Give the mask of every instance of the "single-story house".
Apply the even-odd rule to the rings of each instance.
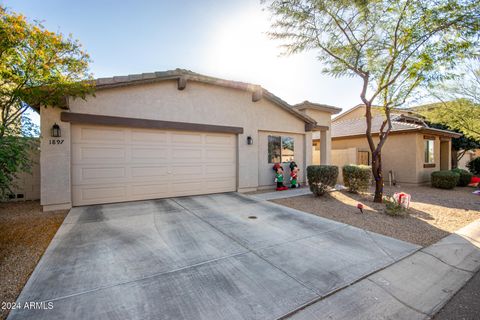
[[[429,182],[431,173],[438,170],[449,170],[451,166],[451,139],[462,135],[455,132],[431,128],[420,118],[409,112],[402,113],[401,109],[392,112],[392,129],[382,150],[382,166],[386,184],[395,182],[405,184],[421,184]],[[371,165],[371,154],[366,137],[365,106],[359,105],[332,120],[332,158],[331,163],[340,167],[349,164],[358,164]],[[378,143],[378,134],[385,117],[381,108],[372,108],[372,132],[374,136],[375,143]]]
[[[41,203],[46,211],[75,206],[234,191],[245,192],[273,187],[273,163],[295,161],[300,169],[300,182],[305,180],[305,168],[312,162],[312,133],[319,132],[328,137],[331,115],[338,112],[338,108],[294,107],[260,86],[210,77],[185,70],[177,70],[99,79],[95,81],[96,93],[85,100],[68,97],[65,108],[40,107],[42,139],[40,160],[41,182]],[[330,142],[324,138],[319,147],[325,164],[330,154]]]

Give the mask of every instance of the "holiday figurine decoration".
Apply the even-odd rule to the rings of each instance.
[[[291,185],[290,188],[296,188],[300,187],[300,184],[298,184],[298,172],[299,170],[297,165],[293,160],[290,164],[290,171],[291,169],[290,177],[290,181]]]
[[[279,191],[287,190],[289,188],[283,185],[283,168],[280,163],[276,163],[273,167],[273,169],[275,172],[275,181],[277,185],[277,186],[276,190]]]

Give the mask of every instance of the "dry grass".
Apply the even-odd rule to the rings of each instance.
[[[64,210],[51,212],[42,212],[41,207],[38,201],[20,202],[0,203],[0,301],[11,302],[15,301],[22,289],[59,227],[62,223],[68,211]],[[6,318],[8,310],[0,310],[0,318]]]
[[[453,190],[444,190],[436,189],[426,186],[414,186],[416,187],[385,188],[385,194],[392,194],[401,191],[411,194],[412,200],[409,215],[402,217],[394,217],[384,214],[384,205],[372,202],[373,197],[371,193],[359,195],[349,193],[345,191],[335,191],[322,197],[316,197],[310,195],[274,200],[273,202],[331,219],[406,241],[424,246],[434,243],[450,233],[480,218],[480,196],[472,194],[473,188],[457,188]],[[360,201],[364,206],[364,214],[360,214],[357,205]]]

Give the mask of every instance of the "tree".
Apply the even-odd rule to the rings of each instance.
[[[90,82],[91,76],[88,71],[89,55],[83,51],[79,42],[63,35],[48,31],[39,22],[29,23],[24,16],[11,12],[0,5],[0,148],[0,196],[7,194],[16,172],[29,169],[28,149],[33,147],[30,139],[19,138],[27,135],[29,125],[21,122],[22,117],[31,106],[62,106],[66,96],[80,97],[85,98],[87,94],[92,93],[93,87]]]
[[[429,121],[444,124],[450,129],[461,131],[467,137],[474,140],[480,141],[480,61],[478,58],[467,62],[469,63],[461,69],[461,74],[450,81],[432,91],[433,96],[437,98],[440,102],[416,108],[420,114],[428,119]]]
[[[366,136],[372,155],[372,171],[376,184],[374,202],[382,202],[383,195],[382,149],[392,128],[390,113],[392,109],[402,106],[419,88],[448,78],[457,61],[473,54],[478,40],[480,4],[476,1],[430,0],[415,1],[407,0],[394,1],[380,0],[291,0],[293,1],[275,0],[268,1],[267,8],[272,14],[273,21],[270,37],[283,41],[284,54],[293,54],[308,50],[316,50],[318,60],[323,63],[325,73],[335,76],[359,77],[362,81],[359,97],[366,108]],[[381,126],[377,143],[373,137],[371,108],[373,104],[381,106],[385,113],[385,120]]]

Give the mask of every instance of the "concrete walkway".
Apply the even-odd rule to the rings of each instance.
[[[276,191],[251,195],[249,196],[255,199],[262,200],[273,200],[277,199],[293,197],[305,195],[310,194],[312,194],[308,187],[301,187],[303,188],[284,190],[286,191]]]
[[[349,287],[291,314],[291,319],[417,319],[430,319],[480,268],[480,219],[463,228],[432,245],[423,249],[383,270],[373,274]]]

